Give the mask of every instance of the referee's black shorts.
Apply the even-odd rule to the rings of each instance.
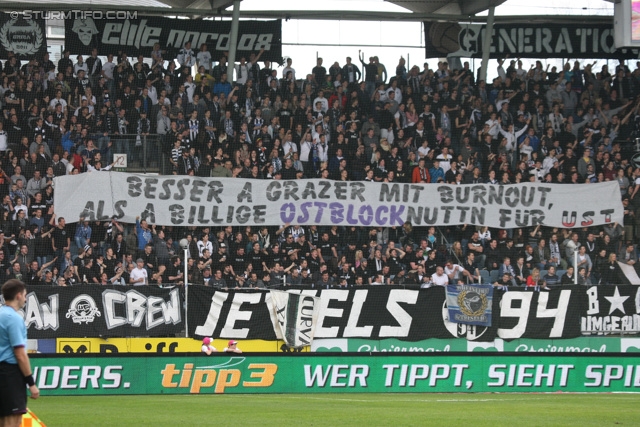
[[[21,371],[17,364],[11,364],[4,362],[0,362],[0,417],[24,414],[27,412],[27,391],[25,381]]]

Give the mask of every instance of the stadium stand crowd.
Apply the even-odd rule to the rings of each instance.
[[[527,70],[521,60],[500,60],[497,77],[490,82],[478,81],[468,63],[454,71],[443,61],[435,69],[406,66],[402,57],[392,74],[374,56],[325,67],[321,58],[310,72],[295,69],[291,57],[280,67],[260,59],[262,51],[238,61],[235,84],[229,81],[225,56],[214,63],[205,45],[194,51],[188,43],[174,59],[155,45],[152,58],[102,57],[95,48],[90,56],[71,59],[69,49],[55,65],[47,55],[22,61],[11,56],[1,67],[0,174],[0,282],[19,277],[29,285],[67,286],[83,282],[126,285],[184,283],[180,238],[189,239],[188,282],[223,288],[269,288],[293,285],[322,287],[385,284],[431,286],[463,281],[543,288],[572,284],[576,273],[580,284],[620,283],[621,273],[615,259],[633,265],[639,260],[634,243],[640,233],[640,169],[632,161],[640,128],[640,64],[632,72],[623,62],[610,71],[605,64],[598,72],[591,64],[567,63],[562,70],[544,68],[539,60]],[[617,179],[624,199],[625,223],[574,230],[543,227],[503,230],[462,225],[453,227],[341,227],[301,227],[293,223],[275,227],[160,227],[139,219],[135,225],[116,221],[67,223],[54,215],[52,179],[65,174],[95,173],[112,168],[115,153],[127,153],[131,166],[140,163],[144,154],[160,159],[171,174],[248,179],[323,179],[413,183],[493,183],[547,182],[580,185]],[[154,149],[142,151],[142,138],[156,134]],[[575,248],[579,248],[578,265],[573,265]]]

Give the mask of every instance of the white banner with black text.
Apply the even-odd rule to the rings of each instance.
[[[55,192],[54,204],[56,215],[72,223],[84,218],[91,221],[102,220],[115,216],[123,222],[133,223],[138,216],[153,224],[173,226],[278,225],[286,223],[305,225],[370,226],[401,226],[408,220],[415,226],[428,225],[436,226],[465,224],[503,228],[514,228],[541,225],[555,227],[574,228],[623,222],[623,209],[619,187],[616,181],[585,185],[529,183],[502,186],[487,184],[462,185],[349,182],[326,180],[246,180],[230,178],[205,178],[186,176],[154,176],[116,172],[95,172],[54,178]]]

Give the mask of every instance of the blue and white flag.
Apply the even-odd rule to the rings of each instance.
[[[491,326],[493,289],[492,285],[461,285],[447,285],[447,303],[450,322],[490,327]]]

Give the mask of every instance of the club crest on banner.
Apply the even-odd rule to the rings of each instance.
[[[458,296],[458,304],[461,310],[465,315],[474,317],[482,315],[488,306],[488,302],[485,294],[473,291],[463,290]]]
[[[40,51],[44,39],[42,29],[34,20],[20,20],[17,18],[12,18],[0,27],[0,43],[5,50],[12,52],[17,55],[32,55]]]
[[[489,285],[448,285],[446,301],[447,300],[449,320],[456,323],[461,323],[469,325],[476,325],[490,327],[492,314],[493,286]]]
[[[66,318],[72,318],[73,322],[78,324],[87,323],[87,324],[93,322],[96,316],[100,318],[101,314],[94,300],[90,295],[82,294],[73,299],[67,312]]]
[[[483,326],[472,325],[461,323],[456,323],[454,320],[450,319],[450,314],[446,297],[442,306],[442,319],[445,327],[452,336],[458,338],[464,338],[470,341],[480,340],[483,335],[489,331],[489,327]]]

